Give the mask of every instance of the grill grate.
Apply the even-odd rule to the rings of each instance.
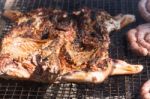
[[[108,78],[103,84],[96,85],[94,84],[78,84],[70,83],[54,84],[50,85],[40,84],[32,82],[26,81],[18,81],[6,80],[0,79],[0,99],[34,99],[54,99],[71,98],[84,99],[82,98],[91,99],[99,99],[97,98],[104,99],[138,99],[139,97],[139,90],[142,83],[149,79],[150,75],[150,62],[150,58],[146,57],[140,57],[135,55],[129,50],[128,45],[126,42],[125,35],[127,31],[131,28],[136,26],[139,24],[144,23],[144,22],[141,18],[137,10],[137,6],[138,0],[16,0],[12,7],[12,9],[17,9],[25,12],[35,8],[44,7],[49,8],[47,7],[58,8],[63,9],[68,11],[69,12],[75,9],[86,6],[93,9],[104,9],[110,13],[111,15],[115,15],[121,13],[130,13],[136,15],[137,20],[136,22],[121,30],[122,31],[112,33],[111,38],[110,57],[115,58],[122,59],[128,61],[129,63],[142,64],[145,66],[144,71],[140,74],[136,75],[124,76],[117,76]],[[7,31],[11,29],[12,24],[8,21],[7,21],[4,28],[2,33],[6,33]],[[5,2],[5,0],[1,0],[0,5]]]

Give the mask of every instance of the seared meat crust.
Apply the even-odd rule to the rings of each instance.
[[[27,13],[15,12],[15,19],[13,16],[8,18],[14,21],[16,24],[11,31],[9,31],[8,35],[5,35],[2,41],[0,55],[0,71],[1,75],[0,76],[4,78],[8,76],[10,78],[25,79],[40,82],[46,82],[48,83],[58,81],[69,81],[78,82],[77,80],[81,80],[79,82],[91,82],[96,83],[101,82],[105,79],[111,74],[112,70],[112,61],[109,57],[108,51],[110,42],[109,33],[114,30],[120,29],[122,27],[121,24],[122,21],[114,18],[104,11],[95,11],[85,8],[78,11],[75,11],[70,14],[66,12],[61,10],[51,9],[38,9],[31,11]],[[8,13],[6,10],[3,15],[7,17]],[[84,79],[82,76],[86,78],[86,74],[89,78]],[[131,22],[134,20],[130,20]]]

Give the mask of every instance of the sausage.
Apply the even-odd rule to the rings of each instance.
[[[149,35],[150,33],[150,25],[148,22],[147,24],[143,24],[138,26],[137,29],[137,42],[142,46],[149,50],[150,50],[150,43],[146,41],[148,40],[144,39],[146,38],[148,39],[147,35]],[[149,39],[150,39],[150,38],[149,37]]]
[[[145,56],[148,54],[148,50],[145,48],[141,46],[143,45],[140,45],[137,41],[137,35],[136,35],[138,31],[136,30],[138,29],[132,29],[128,31],[127,35],[128,41],[130,45],[131,50],[133,50],[136,54],[140,55]]]
[[[138,8],[141,15],[147,22],[150,22],[150,0],[140,0],[138,4]]]
[[[141,94],[140,92],[141,96],[141,99],[150,99],[150,80],[149,80],[145,82],[141,88]]]

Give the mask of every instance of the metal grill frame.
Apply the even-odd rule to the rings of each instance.
[[[131,52],[127,42],[126,39],[126,32],[131,28],[133,28],[140,24],[145,23],[138,13],[137,4],[139,0],[16,0],[12,7],[12,9],[16,9],[21,11],[26,12],[30,10],[42,7],[49,8],[57,8],[61,9],[66,10],[70,12],[75,9],[77,9],[83,7],[88,7],[92,9],[103,9],[107,11],[112,15],[116,15],[120,13],[127,13],[134,14],[136,17],[137,21],[134,23],[117,32],[113,32],[110,36],[111,40],[110,51],[110,57],[114,58],[115,59],[121,59],[131,63],[144,65],[144,71],[141,73],[136,75],[120,76],[109,77],[104,83],[96,85],[94,84],[77,84],[71,83],[51,84],[51,85],[35,83],[34,82],[24,81],[8,80],[0,79],[0,99],[55,99],[62,99],[66,98],[71,99],[71,98],[80,99],[85,99],[83,98],[90,99],[140,99],[139,94],[141,85],[148,79],[150,78],[150,64],[149,57],[140,57],[136,55]],[[4,34],[11,29],[11,26],[14,25],[7,20],[6,21],[5,27],[3,30],[2,34]],[[1,0],[0,3],[0,11],[2,11],[5,0]]]

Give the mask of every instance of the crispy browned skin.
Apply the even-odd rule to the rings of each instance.
[[[37,9],[27,13],[14,14],[18,18],[8,17],[12,20],[15,21],[16,25],[9,33],[9,34],[4,37],[2,41],[0,56],[1,60],[0,61],[0,76],[4,78],[6,77],[9,78],[25,79],[40,82],[48,82],[48,83],[56,81],[81,82],[99,83],[103,81],[110,75],[122,74],[120,72],[115,72],[122,69],[125,74],[137,73],[142,71],[141,65],[136,65],[140,68],[135,72],[135,69],[126,70],[122,68],[117,69],[118,67],[113,72],[113,64],[116,65],[123,62],[112,62],[112,60],[109,56],[108,52],[110,40],[109,33],[114,30],[117,30],[134,21],[134,16],[130,15],[120,15],[114,18],[104,11],[93,11],[87,8],[68,14],[65,11],[53,9]],[[134,67],[134,66],[130,64],[124,63],[123,66]],[[3,14],[6,18],[7,14]]]

